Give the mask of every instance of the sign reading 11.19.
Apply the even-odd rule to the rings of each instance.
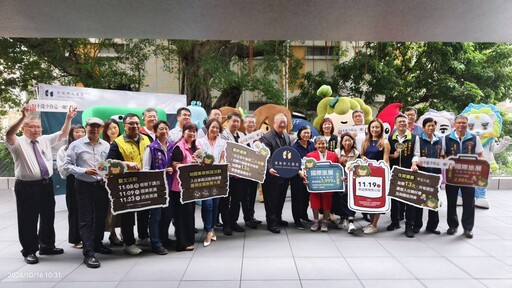
[[[381,196],[382,194],[382,178],[378,177],[373,177],[369,176],[371,177],[357,177],[356,180],[356,186],[357,188],[356,195],[359,195],[372,198],[376,198]]]

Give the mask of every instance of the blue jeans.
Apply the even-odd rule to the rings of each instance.
[[[212,199],[202,200],[202,203],[201,212],[204,225],[204,231],[208,233],[212,231],[214,226],[217,222],[217,218],[219,206],[219,198],[214,198]]]
[[[160,223],[162,211],[162,208],[158,207],[159,208],[154,208],[149,210],[149,231],[151,243],[151,247],[154,248],[161,247],[162,243],[160,239]]]

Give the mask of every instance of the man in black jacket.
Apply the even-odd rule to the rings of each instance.
[[[289,137],[286,132],[288,124],[286,115],[279,113],[274,118],[274,122],[273,129],[260,138],[260,141],[269,148],[271,155],[268,161],[266,176],[263,186],[264,205],[266,214],[267,228],[271,233],[280,233],[279,226],[287,226],[288,222],[282,220],[282,212],[284,204],[289,183],[289,179],[280,177],[270,164],[271,164],[270,160],[274,152],[278,149],[285,146],[291,146],[291,142]]]

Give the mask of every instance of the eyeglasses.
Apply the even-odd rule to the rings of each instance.
[[[127,122],[129,123],[124,123],[126,124],[133,127],[134,126],[140,126],[140,122]]]
[[[23,126],[26,128],[33,130],[43,130],[42,127],[43,126]]]

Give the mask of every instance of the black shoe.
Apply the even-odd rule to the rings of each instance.
[[[413,230],[411,229],[406,229],[405,234],[406,237],[409,238],[414,238],[415,236],[415,234]]]
[[[227,236],[231,236],[233,233],[231,229],[232,228],[224,227],[223,228],[223,234]]]
[[[55,247],[53,248],[41,249],[39,252],[40,255],[54,255],[63,254],[64,252],[65,251],[61,248],[55,248]]]
[[[305,228],[303,224],[299,221],[294,223],[296,224],[295,225],[296,229],[301,230],[305,230]]]
[[[414,234],[418,234],[420,232],[420,228],[413,228],[413,232]]]
[[[245,229],[236,223],[232,223],[231,228],[232,231],[239,232],[245,232]]]
[[[440,235],[441,233],[439,230],[435,229],[430,229],[426,228],[428,229],[424,230],[428,232],[436,235]]]
[[[88,268],[98,268],[100,267],[100,263],[94,256],[88,257],[90,256],[85,256],[83,262]]]
[[[457,228],[450,228],[447,230],[447,234],[450,235],[455,235],[457,232]]]
[[[164,255],[168,254],[168,250],[163,247],[164,246],[160,246],[158,247],[154,247],[152,248],[152,252],[158,255]]]
[[[277,234],[281,232],[279,228],[275,226],[271,227],[268,227],[268,230],[273,233]]]
[[[396,223],[395,225],[395,223],[391,223],[391,224],[387,226],[386,230],[389,231],[395,231],[393,230],[398,229],[400,228],[400,224]]]
[[[313,223],[314,221],[308,218],[304,218],[300,220],[304,221],[302,222],[309,223]]]
[[[370,217],[369,219],[369,214],[365,213],[363,213],[363,218],[362,219],[367,222],[371,222]]]
[[[112,250],[108,248],[103,245],[100,246],[95,249],[94,248],[94,252],[102,254],[112,254]]]
[[[473,237],[473,232],[469,230],[465,230],[464,232],[464,236],[467,238],[472,239]]]
[[[219,222],[215,224],[215,228],[222,228],[223,226],[224,225],[220,222]]]
[[[259,224],[257,225],[264,223],[262,221],[255,218],[253,218],[252,221],[257,224]]]
[[[30,254],[26,256],[25,255],[24,259],[27,264],[37,264],[38,262],[38,257],[34,254]]]
[[[245,224],[245,227],[252,228],[252,229],[256,229],[258,228],[258,224],[252,220],[251,221],[247,221]]]
[[[277,222],[278,226],[285,227],[289,226],[288,225],[288,222],[283,220],[280,220]]]

